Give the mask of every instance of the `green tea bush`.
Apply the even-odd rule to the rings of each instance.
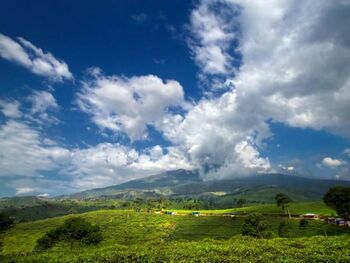
[[[45,250],[50,248],[60,241],[65,241],[70,243],[72,247],[75,242],[79,242],[88,245],[97,244],[103,240],[103,238],[99,227],[88,222],[84,219],[79,217],[67,219],[62,225],[48,232],[42,237],[37,240],[36,250]]]
[[[290,221],[284,220],[280,222],[278,229],[278,233],[279,237],[292,237],[294,236],[293,225]]]
[[[242,227],[242,232],[241,230],[242,235],[247,236],[251,236],[257,238],[261,238],[270,236],[267,230],[267,226],[266,222],[261,214],[257,213],[253,213],[249,215],[248,216],[244,223]]]

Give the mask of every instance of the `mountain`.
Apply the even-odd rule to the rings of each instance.
[[[284,192],[296,201],[310,201],[321,200],[326,191],[332,186],[341,185],[345,185],[350,186],[350,182],[346,181],[307,178],[298,176],[279,174],[261,174],[228,180],[216,180],[206,181],[202,180],[197,171],[176,170],[158,174],[148,177],[131,181],[121,184],[104,188],[93,189],[78,193],[69,196],[69,198],[83,199],[92,198],[110,198],[130,200],[138,197],[143,198],[156,198],[162,196],[170,198],[189,197],[201,199],[215,198],[222,202],[230,202],[234,199],[244,198],[252,202],[273,202],[276,194],[280,192]]]

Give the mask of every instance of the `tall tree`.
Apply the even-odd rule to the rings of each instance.
[[[323,199],[326,205],[332,208],[336,211],[338,215],[342,217],[346,220],[350,220],[350,187],[338,186],[337,187],[333,187],[329,189],[327,193],[325,194]]]
[[[0,232],[4,231],[10,228],[14,223],[14,219],[6,214],[1,212],[0,215]]]
[[[292,200],[290,197],[283,193],[278,193],[275,197],[276,203],[279,208],[280,206],[286,215],[288,212],[289,217],[291,217],[289,209],[289,203],[293,201]]]

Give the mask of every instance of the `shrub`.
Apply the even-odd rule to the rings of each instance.
[[[258,213],[253,213],[248,216],[243,225],[241,231],[242,235],[247,236],[251,236],[255,238],[259,238],[268,237],[269,235],[267,231],[267,226],[264,219],[262,215]]]
[[[306,219],[301,219],[299,223],[299,227],[307,227],[309,225],[309,221]]]
[[[12,226],[13,226],[14,222],[14,219],[6,214],[1,212],[0,215],[0,232],[4,231],[8,229]]]
[[[293,237],[293,226],[291,222],[285,220],[281,222],[280,223],[278,229],[278,235],[281,237]]]
[[[89,245],[93,245],[97,244],[103,240],[99,227],[90,223],[79,217],[68,219],[60,226],[48,232],[42,237],[37,241],[36,250],[46,250],[50,248],[60,241],[65,241],[70,243],[72,249],[72,247],[75,242],[79,242],[83,244]]]

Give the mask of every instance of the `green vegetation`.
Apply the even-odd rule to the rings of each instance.
[[[8,229],[12,226],[13,226],[14,222],[14,219],[6,214],[1,212],[0,213],[0,233]]]
[[[175,203],[167,199],[139,199],[132,201],[112,200],[100,201],[60,201],[65,205],[77,205],[83,207],[95,206],[99,209],[105,207],[109,209],[80,213],[78,220],[76,215],[69,215],[17,224],[2,235],[3,246],[0,258],[0,262],[128,262],[132,261],[143,262],[209,262],[237,262],[241,261],[262,262],[346,262],[350,260],[349,229],[325,223],[320,220],[301,220],[296,217],[288,219],[280,208],[273,204],[251,205],[246,207],[217,210],[199,210],[200,216],[190,216],[192,210],[174,210],[169,208]],[[306,213],[316,213],[322,215],[331,215],[337,213],[322,202],[302,203],[293,202],[288,206],[292,215],[298,215]],[[177,215],[161,214],[157,211],[162,208],[166,211],[176,211]],[[184,202],[198,204],[197,199],[186,199]]]
[[[197,256],[205,261],[211,254],[215,259],[214,251],[227,251],[234,246],[238,246],[234,251],[242,253],[251,253],[252,258],[259,251],[264,254],[263,249],[270,251],[271,255],[266,255],[266,260],[279,258],[274,251],[276,245],[282,249],[286,249],[287,256],[291,259],[301,257],[301,253],[309,252],[319,256],[323,254],[328,245],[338,244],[339,248],[335,251],[333,256],[339,256],[337,251],[345,248],[347,242],[340,243],[336,240],[343,240],[342,234],[348,239],[348,229],[326,224],[320,221],[310,220],[306,227],[299,227],[300,219],[288,219],[288,236],[290,240],[275,239],[281,235],[280,223],[287,220],[275,214],[265,215],[266,229],[272,239],[268,240],[260,239],[259,243],[248,238],[241,237],[241,232],[247,216],[225,216],[221,214],[195,217],[188,215],[179,215],[175,216],[142,212],[136,212],[132,210],[101,210],[86,213],[79,215],[92,225],[99,225],[103,239],[96,247],[87,247],[78,241],[72,250],[80,253],[73,253],[69,242],[57,242],[46,252],[35,252],[37,241],[54,229],[63,225],[66,220],[76,217],[70,215],[37,221],[17,224],[6,232],[3,239],[3,253],[5,260],[16,259],[15,261],[24,262],[19,255],[26,255],[27,262],[33,261],[46,262],[50,260],[58,262],[63,258],[79,261],[105,261],[110,262],[114,259],[124,261],[135,259],[173,260],[186,261],[186,259],[195,260]],[[234,259],[238,260],[240,256],[232,252],[226,252],[222,258],[227,260]],[[253,250],[250,245],[245,248],[242,244],[256,244],[257,250]],[[186,249],[186,244],[194,249],[192,255]],[[250,207],[250,211],[261,210],[260,206]],[[328,239],[319,237],[311,238],[315,236],[324,236],[328,235]],[[301,204],[300,210],[305,209],[306,204]],[[330,236],[337,236],[338,239],[334,239]],[[337,241],[329,244],[329,240]],[[297,204],[293,204],[295,210]],[[203,249],[209,253],[203,253]],[[309,204],[309,208],[313,205]]]
[[[348,220],[350,219],[350,187],[337,186],[337,187],[330,188],[328,192],[325,194],[324,198],[324,202],[330,207],[337,211],[338,215],[339,215],[345,219]]]
[[[275,200],[278,207],[281,207],[286,215],[288,211],[289,216],[290,216],[289,205],[292,201],[290,197],[283,193],[279,193],[275,196]]]
[[[79,253],[73,250],[60,250],[41,253],[22,253],[7,255],[2,258],[2,262],[21,262],[25,263],[36,262],[99,262],[285,262],[315,262],[319,263],[334,262],[350,262],[350,239],[346,236],[338,237],[319,237],[287,239],[282,238],[270,239],[256,239],[248,237],[235,237],[231,239],[221,241],[209,239],[197,241],[185,242],[182,241],[146,243],[130,246],[121,245],[117,244],[102,246],[94,248],[85,248],[79,249]]]
[[[214,214],[233,213],[237,215],[251,213],[260,213],[264,215],[278,216],[281,215],[281,209],[274,204],[261,204],[259,205],[251,205],[246,207],[238,208],[225,209],[207,210],[198,210],[203,214],[213,215]],[[314,202],[296,203],[289,203],[289,209],[292,216],[299,215],[307,213],[313,213],[321,215],[333,215],[337,213],[331,208],[326,206],[323,202]],[[180,210],[174,209],[171,211],[175,211],[181,214],[187,214],[190,212],[187,210]]]
[[[262,238],[267,237],[270,235],[267,231],[268,228],[266,222],[261,214],[257,213],[253,213],[249,215],[248,215],[243,224],[241,232],[243,236],[251,236],[255,238]]]
[[[36,245],[35,250],[46,250],[53,247],[56,243],[60,241],[69,242],[71,249],[75,243],[79,243],[87,245],[97,244],[103,240],[103,238],[100,232],[100,228],[96,225],[93,225],[82,218],[77,217],[75,218],[67,218],[63,224],[47,232],[43,237],[39,238]]]

